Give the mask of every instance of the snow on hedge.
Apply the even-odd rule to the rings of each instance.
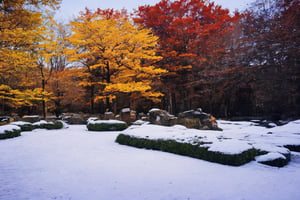
[[[218,141],[214,141],[211,145],[210,144],[208,149],[209,151],[220,152],[226,154],[230,154],[234,155],[235,154],[239,154],[243,152],[253,148],[253,146],[249,144],[245,141],[240,141],[236,139],[226,139],[228,140]]]
[[[4,126],[0,126],[0,134],[6,134],[6,132],[13,132],[15,130],[21,130],[21,128],[15,125],[2,125]]]
[[[52,122],[48,122],[44,120],[41,120],[32,124],[35,126],[40,126],[46,124],[55,124]]]
[[[282,126],[278,126],[271,128],[263,127],[254,122],[239,122],[218,120],[218,126],[224,130],[222,131],[201,130],[193,129],[189,129],[181,125],[177,125],[170,127],[147,124],[144,124],[140,126],[132,126],[125,130],[123,134],[139,138],[151,139],[156,140],[160,139],[165,140],[174,140],[183,143],[188,143],[205,147],[210,151],[220,152],[226,154],[238,154],[253,148],[263,151],[282,154],[281,155],[289,154],[291,152],[283,146],[288,145],[300,145],[300,120],[294,121]]]
[[[111,120],[113,119],[107,120],[90,120],[92,119],[88,120],[88,124],[125,124],[127,123],[119,120]]]
[[[16,121],[9,124],[12,125],[23,126],[26,125],[33,125],[29,122],[20,121]]]

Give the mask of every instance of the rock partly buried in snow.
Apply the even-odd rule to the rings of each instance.
[[[37,115],[26,115],[22,117],[21,121],[23,121],[33,123],[37,122],[41,120],[41,116]]]
[[[115,118],[115,116],[113,112],[108,112],[108,111],[104,113],[104,120],[116,119]]]
[[[131,124],[134,125],[142,125],[148,123],[149,123],[149,122],[141,120],[137,120]]]
[[[256,161],[262,164],[278,167],[282,167],[286,165],[289,161],[290,159],[285,157],[285,156],[277,152],[271,152],[264,155],[258,156],[255,159]]]
[[[130,125],[131,124],[135,121],[136,121],[136,111],[132,110],[129,108],[123,108],[120,113],[120,119]]]
[[[64,113],[62,116],[63,121],[64,121],[69,124],[86,124],[86,119],[83,115],[79,114],[71,113]]]
[[[168,113],[167,111],[159,109],[154,108],[149,111],[149,120],[151,124],[161,125],[166,126],[172,126],[176,124],[177,124],[177,117]]]
[[[121,121],[117,120],[89,120],[87,126],[88,130],[91,131],[121,131],[127,128],[127,126],[126,122]]]
[[[186,111],[184,112],[179,114],[178,117],[177,123],[185,126],[188,128],[193,128],[205,130],[220,130],[220,129],[217,124],[216,119],[210,114],[204,112],[203,113],[201,108],[197,108],[199,109]]]

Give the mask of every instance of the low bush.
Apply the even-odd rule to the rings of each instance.
[[[17,137],[21,135],[21,129],[17,127],[18,128],[9,128],[8,130],[4,130],[1,134],[0,132],[0,139],[5,139],[10,138]],[[12,125],[8,125],[6,126],[10,126]],[[3,128],[5,126],[4,124]]]
[[[26,124],[22,125],[18,125],[21,129],[21,131],[31,131],[35,129],[35,127],[31,124]]]
[[[125,122],[114,120],[98,120],[96,121],[92,121],[87,124],[87,127],[89,131],[121,131],[126,129],[127,128],[127,124]]]
[[[234,155],[217,152],[209,151],[207,147],[202,147],[198,145],[194,145],[187,143],[180,143],[173,140],[154,140],[142,138],[138,138],[122,134],[119,134],[117,138],[116,137],[116,142],[120,144],[125,145],[141,148],[163,151],[191,157],[217,163],[234,166],[239,166],[247,163],[254,160],[255,156],[264,154],[265,153],[253,148],[243,152],[239,154],[234,154]]]
[[[50,122],[42,123],[35,125],[37,129],[38,128],[50,130],[57,129],[62,129],[63,127],[63,123],[60,121],[56,121],[54,122]]]
[[[29,122],[17,121],[16,122],[12,122],[11,125],[15,125],[21,128],[21,131],[31,131],[36,128],[35,127],[32,123]]]

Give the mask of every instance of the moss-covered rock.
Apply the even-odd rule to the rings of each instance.
[[[202,147],[198,145],[195,145],[187,143],[181,143],[174,140],[155,140],[135,137],[127,135],[121,134],[116,138],[116,142],[120,144],[125,145],[141,148],[163,151],[191,157],[217,163],[234,166],[239,166],[247,163],[253,160],[258,155],[263,153],[258,150],[254,149],[250,149],[239,154],[226,154],[218,152],[209,151],[207,147]]]
[[[117,120],[98,120],[94,121],[89,121],[87,125],[88,130],[91,131],[121,131],[126,129],[127,127],[127,126],[126,122],[121,121]]]

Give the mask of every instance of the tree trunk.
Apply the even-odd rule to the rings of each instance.
[[[94,111],[94,88],[93,84],[90,88],[90,111],[93,115]]]
[[[107,61],[106,66],[107,71],[106,78],[106,82],[109,84],[111,82],[110,77],[111,79],[110,75],[111,77],[110,72],[110,70],[109,61]],[[106,97],[106,110],[111,110],[111,107],[109,97]]]
[[[43,118],[46,119],[46,102],[44,98],[44,93],[42,96],[42,106]],[[42,81],[42,92],[46,91],[45,90],[45,86],[46,84],[44,78]]]

